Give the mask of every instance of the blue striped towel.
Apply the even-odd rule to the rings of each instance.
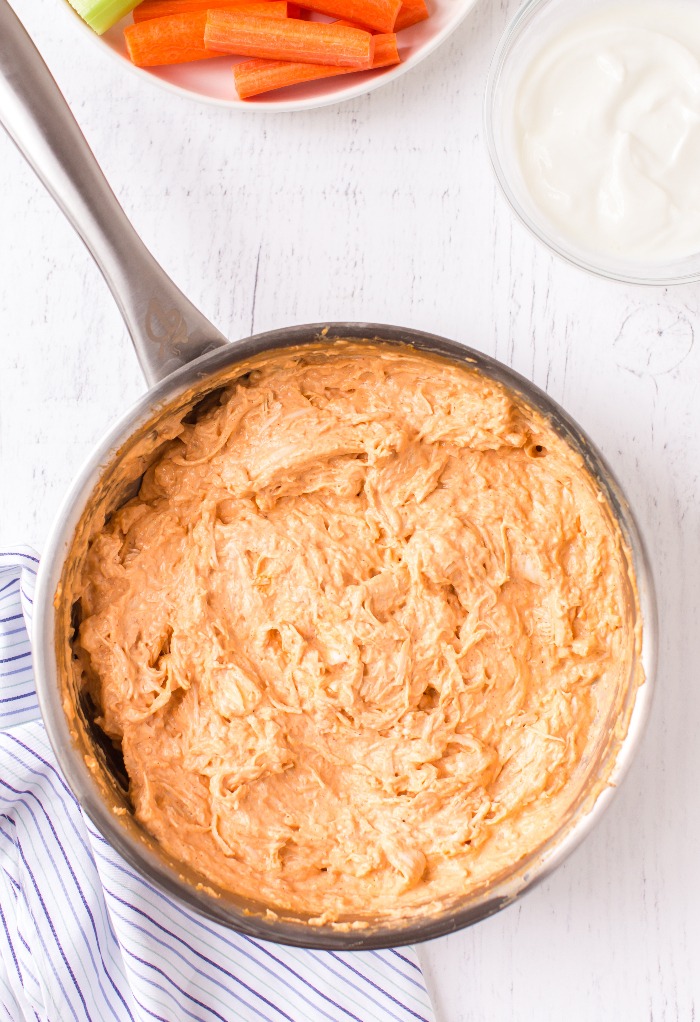
[[[18,548],[0,554],[0,1005],[8,1022],[149,1022],[283,1022],[432,1022],[433,1015],[414,949],[337,953],[288,948],[252,940],[209,922],[171,900],[132,871],[86,819],[59,771],[38,714],[28,633],[38,559],[30,549]]]

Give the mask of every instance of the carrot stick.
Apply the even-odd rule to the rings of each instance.
[[[204,47],[204,31],[207,16],[206,12],[193,12],[152,20],[128,26],[124,30],[125,41],[130,58],[135,65],[143,67],[172,64],[208,58],[219,55]]]
[[[409,27],[422,21],[429,17],[429,12],[425,0],[404,0],[397,16],[394,28],[396,32]]]
[[[219,9],[235,9],[241,11],[242,7],[246,7],[254,0],[144,0],[133,10],[133,17],[134,23],[180,14],[206,11],[215,7]],[[255,0],[255,2],[266,2],[266,0]]]
[[[127,48],[131,61],[138,66],[145,67],[182,63],[215,57],[222,55],[204,45],[204,35],[208,11],[203,10],[142,21],[124,28],[124,34]],[[247,2],[246,7],[250,14],[259,17],[264,10],[265,21],[287,19],[287,0],[260,0],[260,2]]]
[[[394,31],[394,25],[401,6],[401,0],[303,0],[302,6],[314,11],[367,27],[381,33],[389,33]]]
[[[292,10],[297,6],[287,1],[289,0],[246,0],[237,4],[235,8],[236,13],[247,15],[271,18],[278,20],[287,18],[292,16]],[[211,1],[208,9],[211,10]]]
[[[235,11],[240,14],[270,18],[277,20],[291,17],[291,10],[295,5],[285,0],[241,0],[241,2],[236,4]],[[208,10],[211,10],[211,0],[209,0],[210,4]]]
[[[354,72],[356,69],[305,63],[256,59],[240,63],[234,67],[234,78],[237,91],[241,99],[247,99],[265,92],[305,82]],[[374,35],[375,52],[372,69],[400,63],[395,33]]]
[[[375,58],[371,66],[372,69],[402,62],[397,47],[397,41],[396,32],[391,33],[373,33],[375,44]],[[337,20],[331,23],[337,25],[345,25],[349,27],[358,27],[352,22],[341,20]]]
[[[373,61],[371,65],[373,69],[400,63],[400,57],[397,46],[396,33],[382,33],[374,36],[375,48],[375,52]]]
[[[373,37],[370,33],[359,29],[294,19],[279,20],[241,15],[227,10],[209,10],[204,35],[205,45],[215,50],[243,56],[358,68],[370,68],[374,53]]]
[[[244,15],[256,16],[268,18],[272,18],[276,20],[285,19],[292,16],[292,9],[296,6],[286,0],[241,0],[235,7],[235,12]],[[211,10],[211,0],[209,0],[209,8],[206,10]]]

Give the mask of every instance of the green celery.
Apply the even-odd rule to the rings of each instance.
[[[96,33],[101,35],[136,7],[140,0],[68,0],[76,11]]]

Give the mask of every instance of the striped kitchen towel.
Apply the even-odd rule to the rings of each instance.
[[[432,1022],[433,1015],[414,949],[339,953],[294,949],[256,941],[209,922],[171,900],[132,871],[86,819],[59,771],[38,714],[27,629],[32,609],[33,586],[38,560],[26,547],[0,553],[0,1005],[8,1022],[149,1022],[283,1022]]]

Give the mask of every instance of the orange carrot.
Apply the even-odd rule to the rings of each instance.
[[[285,19],[292,16],[291,10],[295,5],[285,0],[243,0],[235,5],[235,11],[240,14],[270,18],[277,20],[281,19]],[[211,10],[211,1],[208,10]]]
[[[382,33],[374,36],[375,48],[374,58],[371,66],[373,69],[400,63],[400,57],[397,46],[396,33]]]
[[[394,28],[396,32],[409,27],[422,21],[429,17],[429,12],[425,0],[404,0],[397,16]]]
[[[187,13],[202,12],[215,7],[222,9],[233,9],[240,10],[250,4],[253,0],[144,0],[133,11],[133,19],[135,23],[156,18],[167,17]],[[256,2],[265,2],[265,0],[256,0]]]
[[[396,32],[390,33],[372,33],[375,40],[375,57],[376,55],[376,46],[379,45],[385,55],[390,54],[391,41],[396,39]],[[332,22],[333,25],[336,25],[359,28],[358,24],[345,20],[339,19]],[[400,58],[398,54],[398,50],[396,50],[396,60],[387,62],[391,63],[400,63]],[[384,66],[384,64],[377,65],[373,62],[372,67],[379,66]],[[394,41],[394,48],[397,46]]]
[[[272,60],[252,59],[234,66],[234,78],[237,91],[241,99],[248,99],[259,94],[281,88],[314,80],[351,73],[357,69],[315,64]],[[400,63],[395,33],[374,35],[375,52],[372,69]]]
[[[207,16],[206,11],[188,13],[155,19],[128,26],[124,30],[125,41],[131,61],[138,66],[145,67],[179,63],[208,58],[219,55],[204,47],[204,31]]]
[[[241,0],[233,9],[238,13],[243,15],[258,16],[268,18],[272,18],[276,20],[285,19],[292,16],[292,10],[297,6],[287,1],[289,0]],[[210,4],[208,10],[211,10],[211,0],[209,0]]]
[[[301,5],[311,10],[357,24],[385,34],[394,31],[395,22],[401,6],[401,0],[302,0]]]
[[[235,55],[357,68],[370,68],[374,54],[374,42],[371,34],[360,29],[315,22],[308,22],[295,19],[273,20],[263,17],[247,16],[224,10],[209,10],[204,35],[205,45],[219,52],[224,51]]]
[[[204,45],[204,35],[208,12],[204,10],[143,21],[126,27],[124,33],[127,48],[131,61],[138,66],[147,67],[188,62],[220,56],[215,50]],[[251,2],[246,4],[247,9],[260,20],[267,21],[287,18],[287,0],[261,0],[257,3]],[[259,18],[264,9],[265,19]]]

